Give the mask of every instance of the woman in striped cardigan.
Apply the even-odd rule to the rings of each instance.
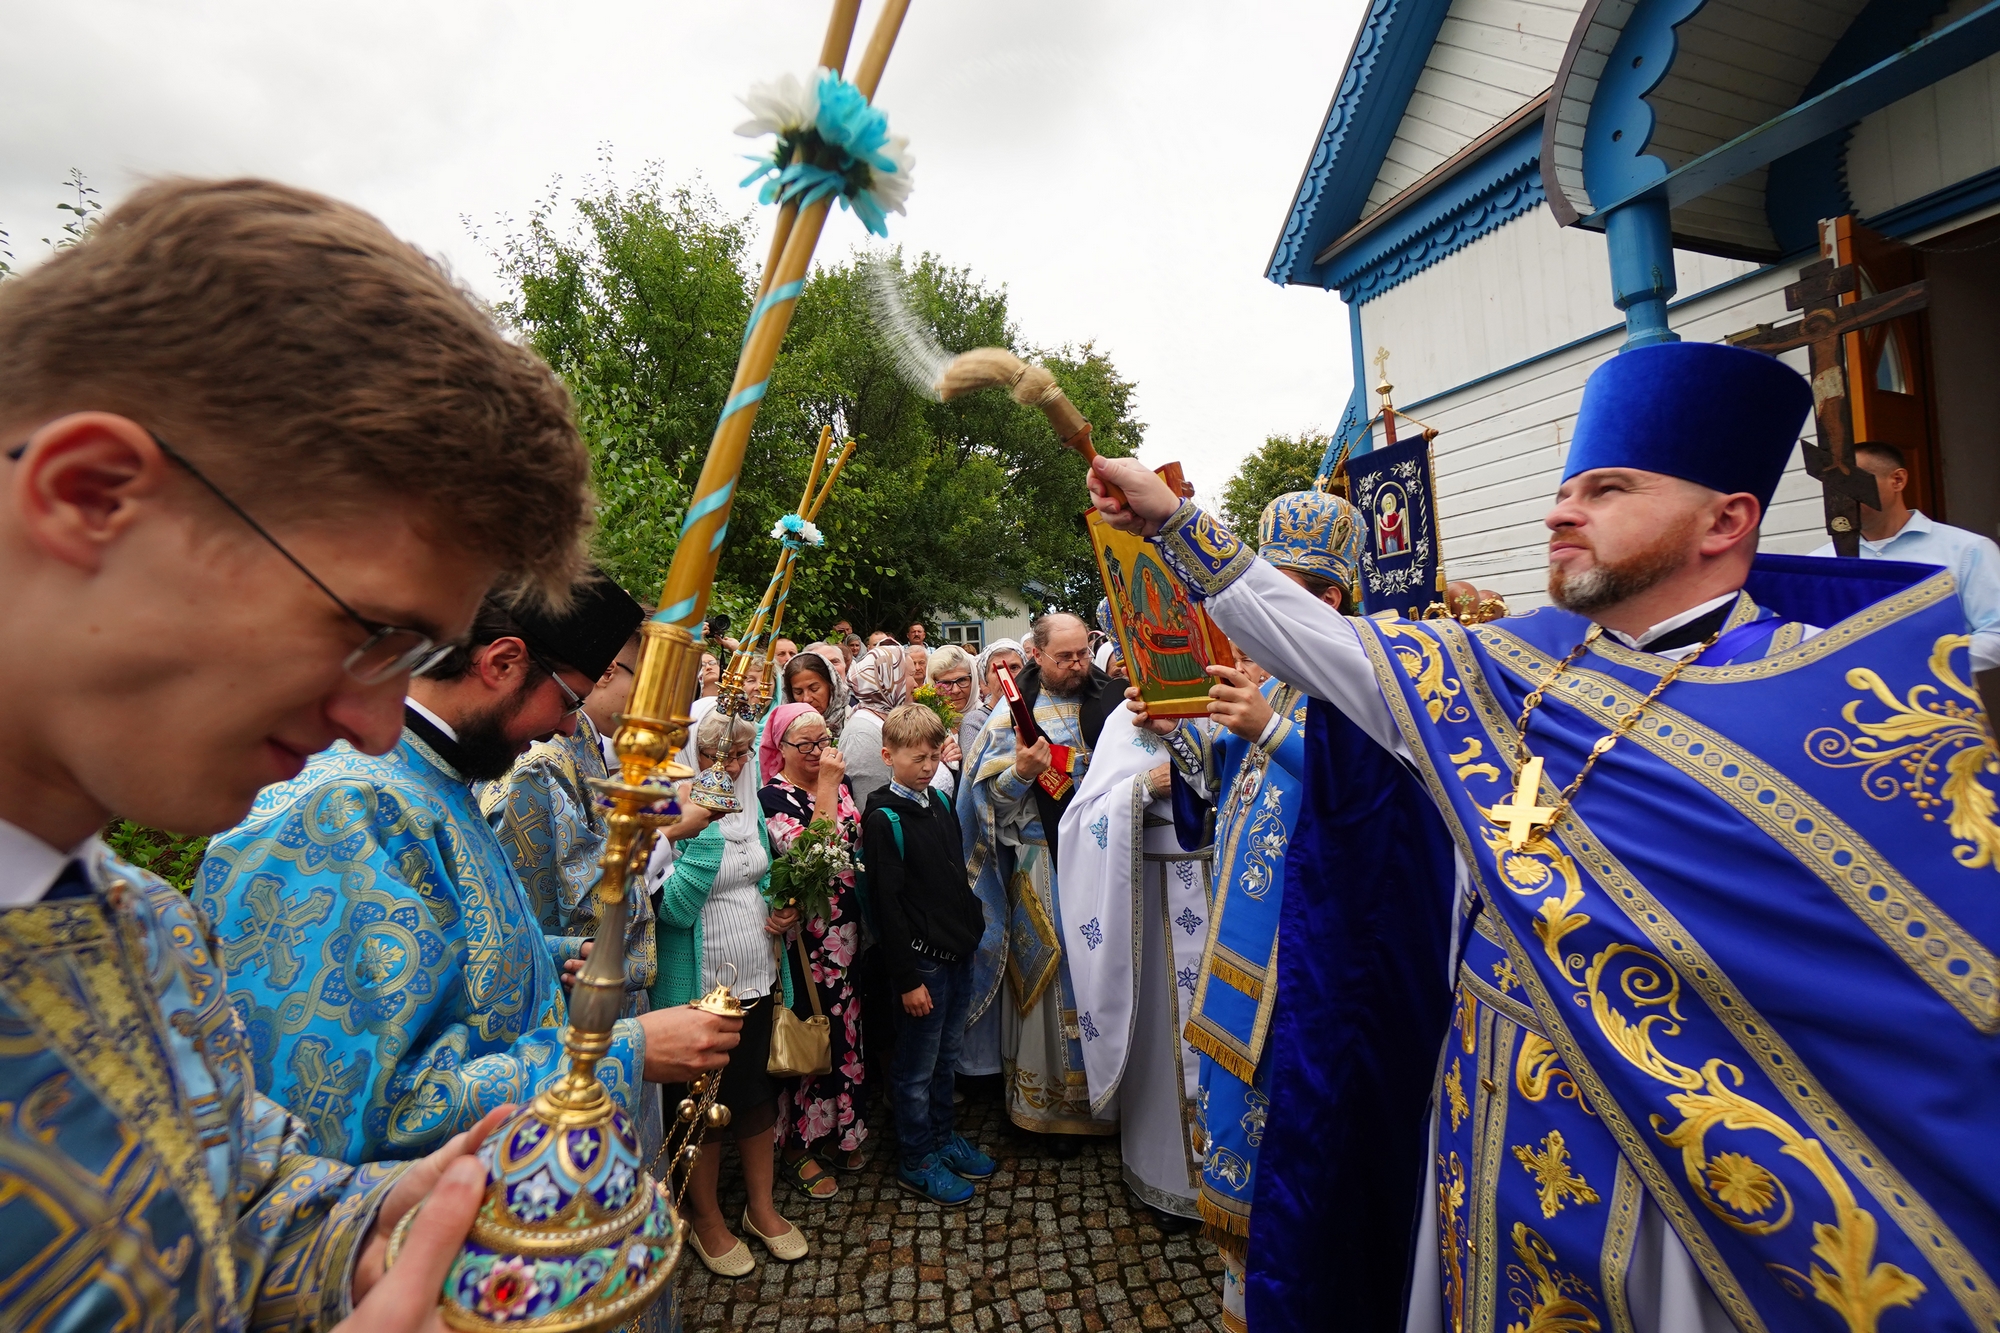
[[[659,967],[651,997],[656,1007],[686,1004],[723,980],[746,1005],[742,1038],[722,1076],[718,1101],[732,1113],[728,1130],[741,1157],[749,1200],[741,1225],[777,1259],[791,1263],[807,1255],[805,1235],[778,1214],[772,1198],[777,1087],[767,1073],[773,1004],[791,1004],[789,970],[777,967],[771,941],[796,925],[797,909],[772,914],[764,897],[771,864],[770,846],[757,796],[756,771],[747,766],[754,730],[744,722],[713,711],[700,720],[692,760],[702,769],[721,761],[735,782],[740,810],[716,818],[698,836],[676,847],[674,861],[660,886],[656,924]],[[747,1244],[730,1231],[716,1199],[722,1148],[718,1142],[700,1153],[688,1185],[690,1244],[704,1264],[720,1276],[741,1277],[755,1270],[755,1261]],[[669,1117],[684,1092],[666,1089]]]

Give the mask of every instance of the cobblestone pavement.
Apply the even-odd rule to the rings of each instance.
[[[779,1210],[806,1233],[814,1252],[794,1265],[773,1262],[753,1238],[759,1269],[741,1280],[718,1279],[687,1251],[678,1287],[686,1333],[772,1328],[780,1333],[1036,1330],[1220,1329],[1220,1260],[1213,1246],[1192,1232],[1163,1237],[1123,1183],[1116,1138],[1090,1141],[1076,1160],[1062,1162],[1037,1154],[1030,1138],[1014,1134],[995,1098],[975,1095],[961,1108],[960,1127],[997,1160],[999,1170],[963,1208],[941,1208],[901,1189],[893,1180],[893,1142],[886,1133],[870,1141],[875,1151],[859,1176],[841,1176],[842,1196],[826,1203],[809,1202],[779,1178]],[[742,1216],[744,1194],[732,1152],[723,1174],[722,1207],[732,1222]],[[886,1120],[878,1101],[872,1126]]]

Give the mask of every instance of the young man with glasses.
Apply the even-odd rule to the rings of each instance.
[[[534,741],[576,733],[587,693],[638,627],[638,604],[607,580],[580,583],[566,612],[549,613],[489,595],[466,642],[411,684],[403,734],[391,752],[378,758],[341,745],[315,757],[298,778],[265,791],[248,819],[211,842],[198,893],[231,959],[236,1002],[250,1015],[254,1060],[271,1071],[270,1091],[300,1118],[318,1152],[349,1161],[420,1155],[501,1104],[531,1097],[566,1068],[558,1035],[565,1018],[561,963],[519,870],[524,859],[539,873],[545,852],[509,849],[481,814],[472,784],[503,778]],[[639,1083],[685,1076],[680,1015],[663,1011],[620,1020],[599,1074],[628,1111],[640,1111]]]
[[[354,1167],[311,1154],[305,1125],[259,1091],[253,1035],[227,993],[229,958],[194,905],[160,880],[118,860],[96,835],[114,813],[175,833],[209,833],[241,819],[261,787],[296,776],[312,754],[337,741],[377,754],[396,744],[409,670],[463,635],[485,590],[497,583],[561,594],[576,576],[589,509],[588,463],[558,381],[428,262],[365,214],[320,196],[256,180],[148,185],[104,217],[83,242],[0,287],[0,753],[0,1018],[12,1036],[0,1051],[0,1093],[16,1126],[0,1174],[9,1203],[0,1233],[0,1328],[57,1318],[66,1328],[329,1326],[352,1312],[358,1326],[393,1333],[433,1325],[439,1287],[483,1193],[477,1133],[420,1162]],[[383,1275],[388,1232],[429,1192],[395,1272]],[[286,917],[318,906],[279,902]]]

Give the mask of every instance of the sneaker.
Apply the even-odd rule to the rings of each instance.
[[[944,1166],[935,1152],[927,1155],[915,1169],[899,1165],[896,1175],[897,1183],[905,1189],[944,1206],[960,1206],[970,1201],[975,1192],[972,1185]]]
[[[983,1180],[995,1175],[996,1165],[992,1158],[980,1150],[961,1134],[955,1134],[936,1155],[942,1165],[958,1176],[970,1180]]]

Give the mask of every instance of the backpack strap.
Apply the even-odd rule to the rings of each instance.
[[[881,811],[889,821],[898,857],[902,858],[906,856],[904,837],[899,815],[896,811],[883,807]]]

